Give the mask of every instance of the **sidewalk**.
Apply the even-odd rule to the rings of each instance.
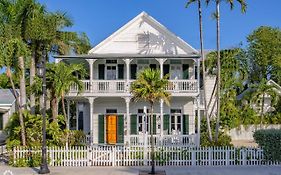
[[[156,167],[156,170],[166,170],[166,175],[281,175],[281,166],[250,166],[246,167],[238,166],[231,166],[227,167]],[[149,167],[50,167],[51,175],[137,175],[140,170],[149,170]],[[10,170],[14,175],[32,175],[37,174],[38,168],[16,168],[2,165],[0,168],[0,175],[3,175],[6,170]],[[6,175],[10,175],[12,174],[6,173]]]

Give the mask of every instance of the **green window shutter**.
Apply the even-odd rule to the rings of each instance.
[[[104,143],[104,115],[99,115],[98,118],[98,142],[100,143]]]
[[[165,114],[163,117],[163,130],[168,132],[166,133],[169,134],[170,134],[169,128],[170,126],[170,115],[169,114]]]
[[[153,134],[156,134],[156,127],[157,129],[156,120],[156,115],[153,115]]]
[[[4,127],[3,124],[4,126],[3,121],[3,113],[0,113],[0,130],[3,130]]]
[[[98,67],[98,76],[99,80],[104,80],[105,78],[105,65],[103,64],[99,64]]]
[[[184,64],[182,65],[183,73],[183,79],[189,79],[189,65],[188,64]]]
[[[189,133],[189,115],[185,114],[184,116],[183,114],[183,133],[184,135],[188,135]]]
[[[130,127],[131,133],[132,135],[136,135],[137,133],[137,115],[136,114],[132,114],[130,117]]]
[[[124,79],[124,64],[118,64],[118,79],[122,79],[120,80]]]
[[[117,122],[117,143],[124,143],[124,116],[122,115],[118,115]]]
[[[136,79],[137,65],[135,64],[131,64],[130,70],[131,72],[131,79]]]
[[[170,65],[168,64],[164,64],[163,67],[163,72],[164,76],[168,74],[169,74]]]

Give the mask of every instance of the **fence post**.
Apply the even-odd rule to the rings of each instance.
[[[147,138],[147,134],[145,133],[143,148],[143,155],[144,153],[143,157],[144,161],[143,159],[144,165],[145,166],[149,165],[148,164],[148,160],[147,162],[148,156],[147,158],[148,151],[147,153],[148,149]]]
[[[212,148],[214,147],[208,147],[209,163],[209,166],[213,165],[212,164],[212,159],[213,149]]]
[[[115,146],[110,147],[112,148],[111,151],[110,157],[111,157],[112,165],[114,168],[116,164],[115,160],[115,156],[116,152],[115,150]]]
[[[229,164],[229,157],[230,151],[229,147],[223,147],[227,150],[224,151],[226,151],[226,155],[225,160],[226,158],[225,162],[226,160],[226,166],[230,165]]]
[[[192,166],[196,166],[196,153],[198,150],[196,146],[196,149],[190,149],[191,151],[192,165]]]
[[[242,152],[242,165],[246,165],[246,152],[245,148],[241,150]]]
[[[87,155],[86,153],[87,157],[87,166],[92,166],[92,158],[91,160],[92,155],[91,157],[92,152],[91,145],[87,146],[86,145]]]

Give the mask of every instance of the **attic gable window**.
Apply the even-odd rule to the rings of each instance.
[[[140,49],[149,48],[149,34],[141,33],[143,34],[138,34],[137,36],[138,48]]]

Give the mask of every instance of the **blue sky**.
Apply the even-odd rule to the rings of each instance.
[[[84,32],[88,35],[93,46],[97,44],[114,32],[140,13],[145,11],[165,26],[171,31],[183,39],[195,48],[199,48],[198,16],[197,9],[197,4],[192,5],[186,9],[185,6],[187,0],[38,0],[45,5],[49,11],[62,11],[67,13],[74,22],[74,26],[68,30]],[[240,46],[241,42],[246,47],[246,38],[253,30],[262,25],[264,25],[281,28],[281,0],[247,0],[248,6],[246,14],[240,14],[240,6],[236,3],[235,9],[231,12],[229,6],[222,2],[221,11],[221,48],[230,48]],[[216,38],[215,21],[211,16],[215,9],[214,4],[208,7],[204,4],[203,13],[205,49],[215,49],[216,45]]]
[[[97,44],[107,37],[137,15],[143,11],[145,11],[165,26],[171,31],[183,39],[195,48],[199,48],[198,18],[197,9],[197,4],[192,5],[186,9],[185,6],[186,0],[78,0],[40,0],[38,1],[46,5],[48,10],[53,11],[58,11],[56,10],[67,12],[74,22],[74,26],[69,30],[85,32],[88,35],[93,46]],[[256,28],[262,25],[266,25],[276,27],[281,27],[281,14],[280,10],[281,4],[281,0],[270,0],[266,1],[262,0],[247,0],[248,8],[246,14],[240,14],[240,7],[237,3],[235,8],[232,12],[228,5],[222,2],[221,13],[221,48],[229,48],[238,46],[242,43],[244,47],[246,43],[246,36],[252,32]],[[212,19],[211,15],[215,9],[214,5],[207,7],[203,4],[203,10],[205,48],[210,49],[214,49],[216,46],[215,40],[216,42],[215,20]]]

